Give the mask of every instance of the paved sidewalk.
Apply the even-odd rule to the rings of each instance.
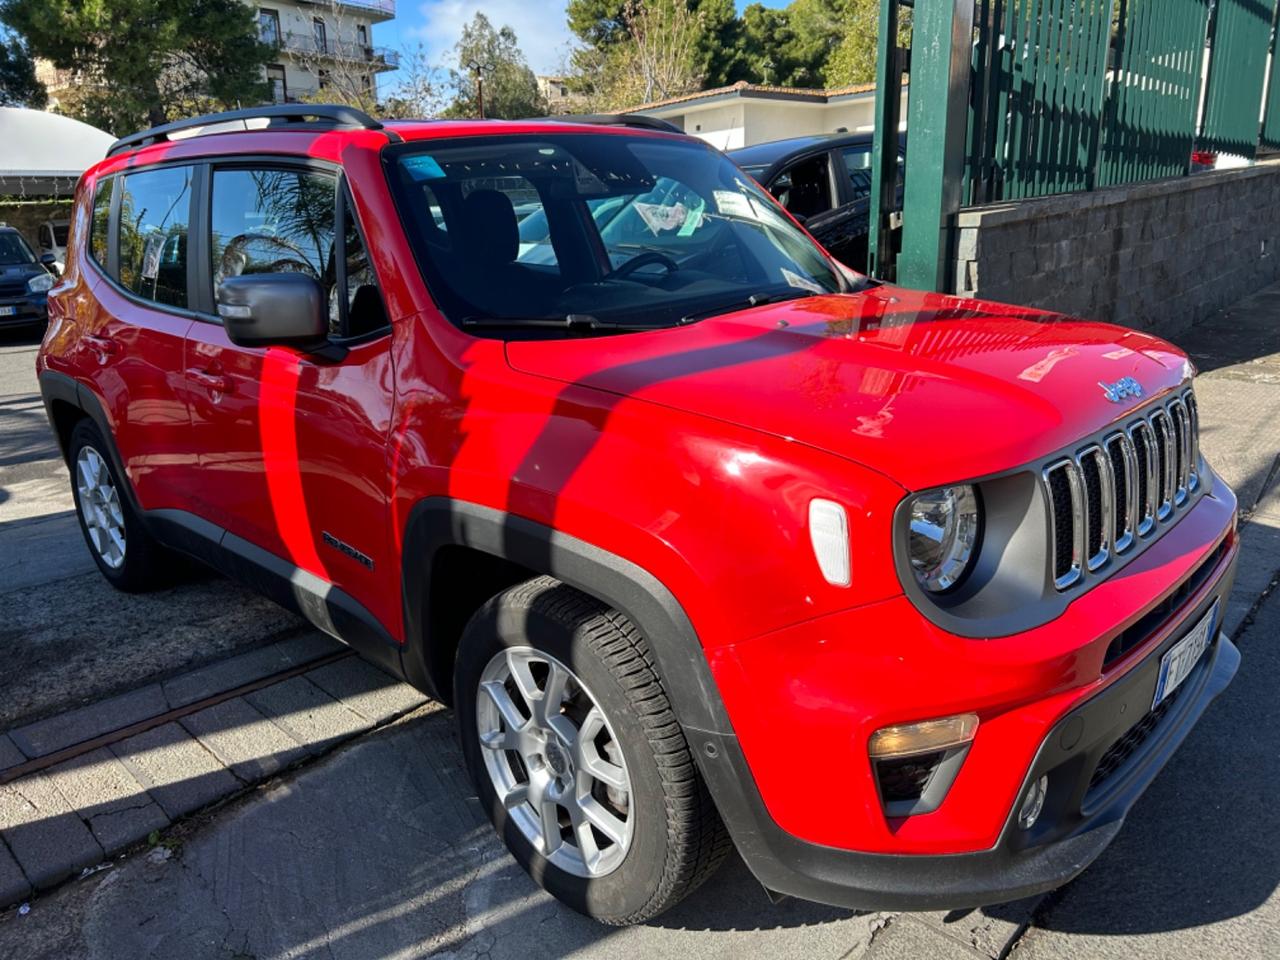
[[[85,707],[0,734],[0,909],[118,855],[182,818],[330,750],[343,741],[425,706],[426,697],[355,657],[331,639],[312,632]]]

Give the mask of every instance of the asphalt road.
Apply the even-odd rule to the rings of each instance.
[[[770,904],[736,859],[683,905],[648,925],[619,931],[593,925],[542,894],[507,856],[480,818],[457,755],[450,713],[425,710],[355,741],[330,757],[176,829],[165,846],[125,858],[101,872],[33,901],[29,913],[0,915],[0,956],[14,960],[71,956],[93,958],[490,957],[714,957],[979,958],[1014,954],[1038,959],[1119,957],[1272,958],[1280,941],[1280,828],[1272,809],[1280,778],[1280,729],[1273,720],[1280,681],[1280,591],[1272,592],[1280,566],[1280,286],[1247,304],[1226,330],[1203,330],[1190,340],[1204,372],[1197,384],[1207,456],[1241,494],[1245,551],[1228,620],[1245,655],[1241,672],[1137,806],[1116,842],[1082,877],[1032,910],[1025,903],[946,915],[861,915],[805,903]],[[84,550],[75,528],[51,536],[39,590],[0,594],[0,630],[26,617],[2,637],[6,648],[88,644],[97,649],[97,683],[129,684],[129,670],[168,669],[179,657],[173,650],[150,663],[148,650],[226,642],[224,634],[281,614],[266,609],[233,625],[211,621],[201,637],[172,642],[207,601],[181,608],[202,590],[237,589],[211,580],[188,585],[128,614],[135,618],[105,641],[80,623],[97,574],[76,573],[71,553]],[[15,507],[53,518],[58,494],[51,490],[39,509],[19,484],[62,476],[60,464],[32,455],[51,448],[20,410],[21,377],[29,377],[30,348],[0,344],[0,489],[13,492],[0,505],[0,558],[9,563]],[[6,676],[4,700],[47,679],[38,653],[21,679]],[[129,601],[105,593],[89,618],[117,618]],[[150,621],[158,627],[141,642],[129,632]],[[76,688],[93,697],[93,683]]]

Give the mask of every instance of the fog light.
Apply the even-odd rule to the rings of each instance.
[[[934,751],[943,751],[963,746],[973,740],[978,724],[977,714],[964,714],[951,717],[882,728],[872,735],[869,745],[869,753],[873,759],[907,756]]]
[[[1047,790],[1047,776],[1042,776],[1034,783],[1025,796],[1018,815],[1018,824],[1021,829],[1028,830],[1035,824],[1043,809]]]

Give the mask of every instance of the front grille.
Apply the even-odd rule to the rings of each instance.
[[[1138,538],[1150,536],[1161,522],[1170,521],[1200,485],[1199,466],[1198,417],[1192,392],[1188,391],[1152,409],[1097,443],[1047,466],[1043,475],[1051,516],[1051,567],[1056,588],[1064,591],[1130,549]]]
[[[1156,729],[1176,701],[1183,688],[1179,687],[1160,704],[1148,713],[1109,748],[1102,756],[1091,778],[1086,796],[1104,783],[1119,770],[1146,741]]]
[[[0,281],[0,298],[12,298],[25,297],[27,290],[27,280],[19,281]]]
[[[1187,600],[1201,589],[1229,551],[1232,543],[1231,538],[1225,538],[1176,589],[1130,627],[1118,634],[1108,646],[1103,665],[1105,669],[1150,638]]]

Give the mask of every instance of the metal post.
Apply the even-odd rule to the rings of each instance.
[[[947,265],[955,216],[960,207],[964,169],[973,32],[974,0],[915,0],[912,30],[910,85],[909,92],[902,249],[896,274],[901,285],[928,290],[943,290],[949,281]]]
[[[906,52],[898,48],[899,0],[882,0],[879,25],[872,161],[872,179],[869,210],[870,215],[867,275],[888,281],[894,278],[894,252],[891,234],[893,213],[896,206],[898,186],[898,146],[901,106],[902,79],[906,65]]]

